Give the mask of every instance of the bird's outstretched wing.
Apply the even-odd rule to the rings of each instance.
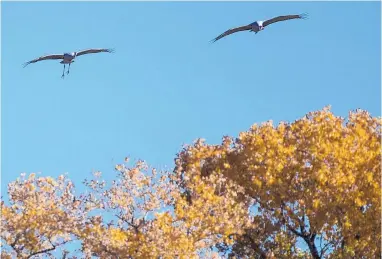
[[[23,67],[25,67],[30,64],[33,63],[44,60],[55,59],[63,59],[64,57],[64,55],[62,54],[54,54],[50,55],[42,56],[40,57],[30,61],[23,64]]]
[[[290,15],[278,16],[271,19],[267,20],[263,22],[263,26],[265,27],[273,23],[274,23],[287,20],[294,19],[303,19],[307,18],[307,14],[305,12],[304,14],[294,15]]]
[[[221,34],[212,40],[211,42],[215,42],[220,39],[231,34],[241,31],[249,30],[253,27],[250,25],[244,25],[246,26],[242,26],[230,29]]]
[[[77,52],[76,56],[79,56],[87,54],[95,53],[104,52],[113,53],[114,51],[114,49],[85,49],[87,50],[82,50],[78,52]]]

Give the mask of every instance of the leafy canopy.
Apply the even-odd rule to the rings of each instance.
[[[347,120],[334,116],[326,106],[323,110],[309,113],[302,118],[291,123],[282,122],[275,126],[270,122],[252,126],[249,131],[240,133],[237,138],[225,137],[220,145],[208,145],[201,139],[181,150],[175,159],[175,166],[172,172],[158,171],[141,161],[128,168],[128,160],[116,166],[118,176],[111,182],[104,181],[100,172],[95,173],[93,177],[84,181],[87,191],[76,196],[74,185],[64,174],[54,179],[50,177],[22,176],[8,186],[9,202],[1,201],[1,220],[2,258],[30,258],[41,255],[57,258],[97,257],[102,258],[217,258],[224,257],[247,258],[374,258],[381,254],[381,120],[362,110],[351,111]],[[79,250],[70,249],[73,243],[79,244]]]

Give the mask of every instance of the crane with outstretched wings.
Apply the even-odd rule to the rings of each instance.
[[[24,67],[32,63],[34,63],[45,60],[56,60],[58,59],[63,60],[59,63],[64,64],[64,69],[62,74],[62,78],[64,78],[65,66],[67,64],[69,64],[69,67],[67,71],[67,74],[69,74],[70,66],[70,64],[74,62],[76,57],[81,55],[97,53],[104,52],[113,53],[115,49],[87,49],[76,52],[60,54],[54,54],[42,56],[33,60],[24,63]]]
[[[289,20],[294,19],[305,19],[307,18],[307,14],[303,13],[305,14],[295,15],[288,15],[278,16],[265,21],[256,21],[250,24],[233,28],[226,31],[218,36],[211,41],[215,42],[220,39],[234,33],[242,31],[248,31],[257,33],[262,30],[267,26],[273,23]]]

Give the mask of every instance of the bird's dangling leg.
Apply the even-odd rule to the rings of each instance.
[[[68,66],[67,74],[69,74],[70,67],[71,63],[69,63],[69,68]]]
[[[64,66],[63,72],[61,77],[64,78],[65,67],[65,63]]]

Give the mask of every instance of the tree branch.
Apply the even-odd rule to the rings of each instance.
[[[133,227],[137,235],[139,233],[139,229],[140,225],[138,225],[138,226],[133,223],[134,221],[134,219],[132,218],[130,223],[128,220],[121,216],[117,215],[116,215],[118,218],[126,223],[130,226]]]
[[[259,254],[261,259],[266,259],[267,257],[266,253],[260,248],[249,234],[244,234],[244,236],[248,238],[250,242],[251,248],[256,252]]]
[[[35,252],[29,255],[27,258],[30,258],[38,254],[48,253],[49,252],[54,250],[59,246],[66,244],[66,243],[70,241],[63,241],[62,243],[55,245],[49,240],[48,240],[52,247],[50,248],[49,248]]]
[[[52,251],[56,249],[56,246],[52,244],[52,247],[47,249],[41,250],[33,253],[28,256],[27,258],[30,258],[34,256],[35,255],[45,253]]]

